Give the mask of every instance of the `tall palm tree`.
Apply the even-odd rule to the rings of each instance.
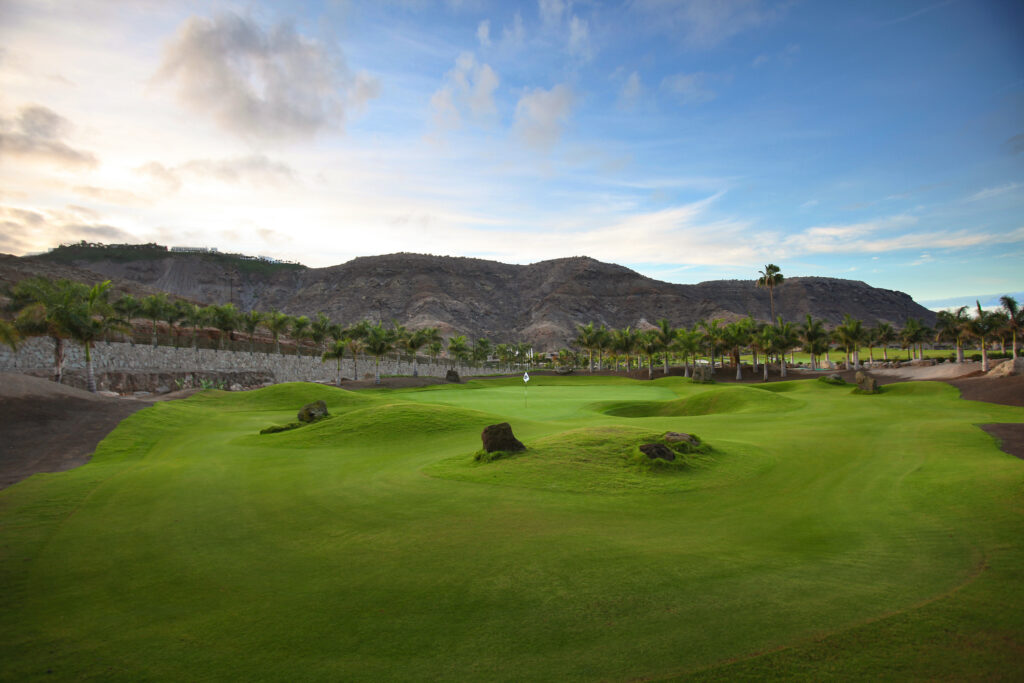
[[[335,340],[331,346],[322,354],[321,358],[322,362],[333,360],[337,360],[338,382],[339,387],[342,383],[342,362],[346,348],[346,343],[342,340]]]
[[[185,304],[182,309],[184,317],[184,322],[191,328],[191,344],[193,351],[198,351],[198,332],[201,327],[205,326],[208,321],[210,316],[210,312],[207,308],[199,306],[195,304]]]
[[[749,345],[750,335],[750,331],[744,319],[726,324],[722,334],[723,352],[727,349],[729,353],[736,370],[736,381],[742,380],[742,364],[740,360],[742,348]],[[724,354],[723,356],[723,366],[724,364]]]
[[[691,360],[695,360],[700,348],[701,334],[698,332],[684,328],[678,330],[673,347],[676,353],[683,356],[684,370],[684,377],[691,377]]]
[[[751,337],[751,343],[753,347],[758,349],[765,355],[765,360],[763,370],[763,381],[768,382],[769,362],[769,355],[775,348],[776,327],[769,325],[764,325],[757,330]]]
[[[908,359],[912,359],[917,357],[917,346],[924,338],[926,334],[926,330],[922,322],[916,318],[909,318],[905,324],[900,334],[901,345],[908,349]]]
[[[819,319],[815,319],[808,312],[804,322],[800,324],[798,331],[798,335],[805,351],[810,354],[811,370],[816,370],[816,356],[820,354],[824,344],[828,343],[828,334],[824,327],[824,321]]]
[[[774,332],[773,349],[779,354],[780,366],[780,375],[783,379],[787,376],[785,354],[795,347],[799,344],[799,340],[796,329],[793,323],[783,322],[781,315],[777,320]]]
[[[275,352],[280,355],[283,355],[280,344],[280,336],[286,334],[290,328],[292,323],[292,317],[276,310],[271,310],[265,317],[264,325],[271,334],[275,347]]]
[[[304,341],[310,337],[311,320],[306,316],[299,316],[291,320],[291,335],[296,347],[296,356],[301,356],[301,348]]]
[[[450,361],[454,361],[455,367],[461,368],[461,362],[466,356],[468,352],[468,344],[464,335],[456,335],[449,339],[447,345],[447,350]]]
[[[613,331],[611,348],[616,353],[625,356],[626,362],[626,372],[631,371],[631,355],[636,351],[639,335],[639,331],[628,326],[622,329]]]
[[[1011,354],[1013,359],[1018,358],[1018,336],[1024,329],[1024,310],[1018,304],[1013,296],[1005,295],[999,298],[1007,317],[1007,327],[1012,336]]]
[[[888,346],[897,340],[897,333],[890,323],[884,322],[880,322],[876,327],[874,331],[874,341],[882,348],[883,356],[883,360],[888,361],[887,352]]]
[[[362,337],[351,336],[344,339],[345,348],[348,350],[352,358],[353,366],[353,381],[358,381],[358,372],[357,363],[358,355],[364,350]]]
[[[151,333],[152,345],[155,349],[158,343],[157,328],[157,322],[163,318],[165,309],[170,305],[167,295],[163,293],[158,293],[144,297],[141,301],[141,313],[151,321]]]
[[[420,348],[427,344],[428,337],[424,330],[417,330],[406,337],[403,345],[405,350],[412,356],[413,362],[412,377],[418,377],[418,359],[417,355]]]
[[[859,348],[865,341],[866,335],[866,331],[861,320],[855,319],[850,314],[845,314],[843,321],[836,329],[835,333],[840,341],[844,346],[846,350],[846,368],[849,369],[850,365],[850,352],[852,348],[854,369],[860,369],[859,354]]]
[[[224,349],[224,342],[226,337],[230,345],[233,332],[238,328],[240,315],[233,303],[218,305],[214,305],[210,307],[211,311],[211,316],[210,321],[214,327],[218,329],[221,333],[218,339],[218,350]]]
[[[491,349],[491,343],[489,339],[485,338],[480,338],[473,344],[472,355],[473,362],[479,367],[490,357]]]
[[[636,348],[647,358],[649,374],[649,379],[653,379],[653,370],[654,356],[663,348],[657,334],[657,330],[650,330],[639,335],[636,342]]]
[[[586,325],[578,324],[576,326],[577,335],[573,343],[588,352],[588,364],[589,372],[593,373],[594,369],[593,356],[598,340],[598,332],[593,322],[588,322]]]
[[[712,373],[714,372],[715,364],[715,357],[718,350],[723,346],[725,331],[721,325],[722,319],[715,319],[709,322],[705,320],[698,321],[697,326],[699,326],[703,335],[703,345],[710,355]]]
[[[65,352],[65,341],[70,338],[70,327],[76,308],[85,297],[86,287],[82,284],[64,279],[53,281],[43,277],[33,277],[17,283],[11,290],[11,306],[17,312],[14,324],[19,333],[27,335],[45,335],[50,337],[54,343],[54,382],[62,383]]]
[[[128,326],[125,321],[114,316],[115,312],[108,299],[111,283],[109,280],[95,285],[87,291],[86,295],[76,308],[69,326],[70,336],[84,347],[86,366],[87,387],[88,391],[96,393],[96,384],[92,354],[95,342],[103,338],[109,330],[124,330]]]
[[[432,361],[433,366],[437,364],[437,359],[444,347],[442,340],[433,340],[427,343],[427,349]]]
[[[776,316],[773,296],[774,288],[783,284],[784,278],[779,267],[774,264],[767,264],[763,270],[759,271],[760,276],[756,282],[757,287],[764,287],[768,289],[770,298],[771,320],[776,320]]]
[[[996,321],[992,312],[984,310],[980,305],[980,301],[976,301],[976,310],[974,318],[971,320],[970,327],[972,334],[980,340],[982,355],[982,371],[986,372],[989,370],[988,357],[988,337],[995,331]]]
[[[132,320],[140,315],[142,310],[142,303],[136,298],[130,294],[125,294],[118,299],[113,305],[116,312],[120,318],[128,322],[129,326]],[[135,345],[134,334],[129,333],[129,341],[131,346]]]
[[[954,311],[942,310],[936,314],[935,341],[955,342],[957,362],[963,363],[963,351],[962,338],[965,333],[965,323],[969,321],[969,317],[966,312],[968,306],[962,306]]]
[[[327,339],[330,334],[332,324],[329,318],[322,312],[318,312],[310,325],[309,337],[320,349],[321,353],[327,352]]]
[[[669,372],[669,359],[670,351],[678,334],[678,329],[674,328],[667,319],[663,318],[656,321],[657,329],[655,333],[660,349],[663,354],[663,373],[666,377]]]
[[[264,320],[264,314],[255,310],[251,310],[240,316],[239,321],[242,328],[246,333],[249,339],[250,354],[254,354],[255,348],[256,332],[262,324]]]
[[[380,358],[393,349],[393,336],[390,330],[386,329],[383,325],[379,324],[370,327],[364,343],[366,351],[375,356],[375,384],[380,384]]]

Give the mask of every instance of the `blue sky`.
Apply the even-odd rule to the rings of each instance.
[[[520,263],[581,254],[622,264],[659,279],[677,282],[754,277],[766,262],[778,263],[785,274],[847,277],[910,293],[919,301],[1024,290],[1024,15],[1020,2],[759,2],[752,0],[595,2],[241,2],[63,2],[0,0],[0,250],[21,255],[68,241],[151,241],[273,255],[323,267],[359,256],[403,251],[470,256]]]

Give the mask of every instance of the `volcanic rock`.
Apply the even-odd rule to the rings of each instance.
[[[676,457],[675,453],[666,445],[658,443],[648,443],[640,446],[639,449],[651,459],[660,459],[668,461],[674,461]]]
[[[311,423],[328,416],[328,411],[325,403],[322,399],[314,402],[304,405],[297,414],[297,418],[300,422]]]
[[[519,452],[527,449],[514,435],[508,422],[486,426],[481,434],[482,441],[484,450],[490,453],[497,451],[512,452]]]
[[[462,383],[458,372],[453,369],[450,369],[446,371],[445,381],[451,383]]]

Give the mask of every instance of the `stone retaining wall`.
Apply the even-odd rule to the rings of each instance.
[[[172,375],[197,373],[201,375],[249,373],[272,377],[274,382],[305,381],[337,382],[337,361],[322,362],[318,356],[298,356],[244,351],[226,351],[131,344],[119,342],[98,342],[92,352],[94,371],[97,376],[116,373],[144,373]],[[35,337],[23,341],[16,353],[5,347],[0,348],[0,371],[15,372],[45,376],[52,376],[54,343],[49,338]],[[64,370],[75,376],[85,368],[84,348],[74,343],[66,342]],[[380,375],[412,375],[412,362],[404,360],[398,361],[392,356],[380,362]],[[449,367],[447,363],[432,363],[427,359],[421,359],[418,366],[419,376],[444,377]],[[358,358],[356,376],[360,379],[373,375],[375,367],[374,357]],[[471,375],[491,374],[497,372],[492,368],[459,368],[460,374]],[[353,360],[347,356],[342,363],[343,377],[353,379]]]

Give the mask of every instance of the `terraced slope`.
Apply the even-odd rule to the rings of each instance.
[[[934,382],[891,385],[873,397],[809,380],[759,388],[698,386],[677,378],[642,383],[610,378],[537,377],[525,392],[521,381],[497,380],[421,390],[352,393],[313,385],[286,385],[242,394],[209,392],[135,413],[103,442],[90,464],[71,472],[34,476],[0,494],[0,678],[138,680],[610,680],[749,677],[994,679],[1016,677],[1024,638],[1024,504],[1024,462],[1002,452],[975,423],[1024,422],[1024,409],[960,400],[954,388]],[[636,445],[667,430],[696,433],[714,448],[687,468],[649,472],[631,465]],[[482,424],[508,420],[529,451],[490,463],[473,462]],[[259,437],[262,426],[291,421],[302,402],[323,398],[333,417],[293,431]]]

